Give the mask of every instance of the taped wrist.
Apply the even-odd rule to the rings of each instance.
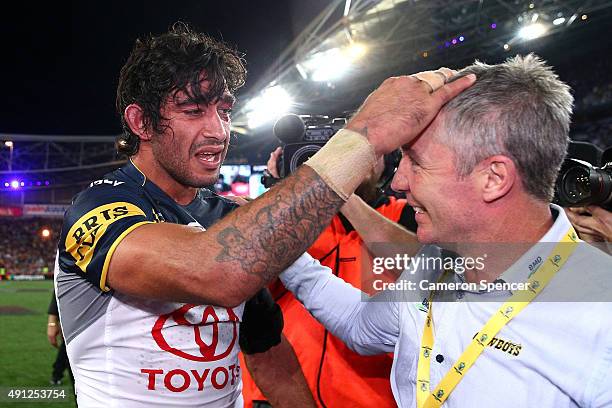
[[[284,325],[283,315],[281,309],[274,301],[269,291],[265,288],[257,293],[253,298],[246,302],[239,334],[239,343],[242,351],[246,354],[252,354],[264,352],[277,345],[281,342],[281,336]]]
[[[369,142],[367,138],[361,134],[347,129],[343,129],[338,132],[314,155],[304,163],[315,171],[334,192],[336,192],[345,202],[366,177],[374,170],[377,160],[374,148]]]

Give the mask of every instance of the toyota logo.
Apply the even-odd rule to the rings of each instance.
[[[187,304],[173,312],[160,316],[154,325],[151,333],[158,346],[165,351],[186,359],[194,361],[207,362],[216,361],[227,357],[233,349],[237,339],[239,319],[231,308],[216,308],[212,306],[200,306]],[[171,330],[176,326],[190,326],[193,331],[193,338],[185,341],[184,334],[185,329],[180,328],[181,332],[175,336],[170,335],[178,332]],[[224,320],[220,321],[219,314],[226,313],[228,317],[222,316]],[[187,315],[192,321],[197,320],[196,324],[189,321]],[[209,340],[208,344],[205,339]]]

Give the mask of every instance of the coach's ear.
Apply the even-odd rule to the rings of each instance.
[[[483,201],[490,203],[503,197],[511,191],[518,179],[517,169],[514,163],[509,157],[502,155],[496,155],[487,158],[477,165],[476,172],[479,186]]]
[[[141,141],[149,141],[151,138],[151,136],[147,130],[144,121],[144,113],[142,109],[139,105],[135,104],[130,104],[125,108],[124,113],[124,118],[131,130],[134,134],[138,135]]]

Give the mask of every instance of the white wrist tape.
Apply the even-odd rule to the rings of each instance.
[[[374,148],[369,142],[367,138],[361,134],[347,129],[342,129],[333,136],[320,150],[305,163],[315,171],[335,193],[336,192],[345,202],[366,177],[374,170],[377,160]]]

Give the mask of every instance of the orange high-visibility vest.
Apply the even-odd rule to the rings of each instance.
[[[270,287],[273,296],[282,309],[285,323],[283,333],[294,348],[309,387],[319,407],[335,408],[358,407],[396,407],[390,386],[390,372],[393,359],[392,353],[374,356],[362,356],[352,351],[314,319],[299,301],[277,280]],[[347,232],[340,218],[336,216],[307,252],[333,271],[338,276],[355,287],[362,289],[362,262],[369,262],[364,257],[367,253],[363,242],[356,231]],[[254,383],[240,354],[243,380],[243,392],[245,407],[249,408],[253,406],[253,401],[266,400]],[[406,204],[406,200],[390,197],[389,202],[377,208],[377,211],[392,221],[398,221]],[[364,269],[369,268],[369,263]]]

